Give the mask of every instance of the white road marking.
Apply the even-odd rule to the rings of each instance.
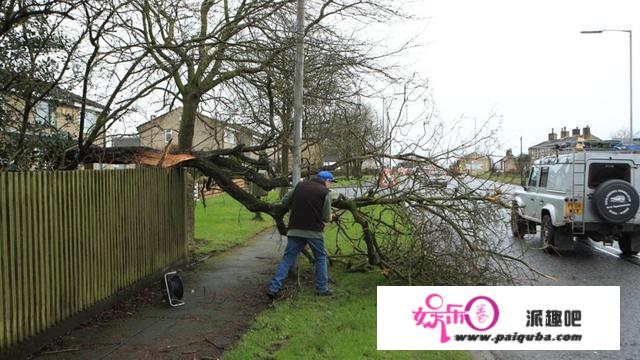
[[[597,246],[591,246],[591,249],[594,249],[600,252],[616,257],[620,257],[621,252],[619,251],[613,252],[609,251],[604,248],[601,248]],[[614,250],[613,248],[612,250]]]

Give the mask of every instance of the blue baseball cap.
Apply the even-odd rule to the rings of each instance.
[[[335,181],[332,173],[328,171],[320,171],[319,173],[318,171],[317,177],[323,180],[333,182]]]

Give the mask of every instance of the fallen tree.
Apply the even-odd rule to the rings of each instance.
[[[482,285],[512,283],[526,276],[524,269],[532,270],[512,247],[511,239],[506,230],[505,211],[509,203],[503,199],[501,186],[485,181],[480,181],[452,171],[445,163],[450,163],[479,139],[472,139],[454,148],[420,155],[413,151],[391,154],[375,151],[340,161],[325,169],[336,169],[348,162],[367,160],[376,161],[381,168],[390,160],[412,166],[388,185],[384,180],[369,183],[352,196],[337,196],[332,205],[343,216],[338,224],[340,236],[344,236],[350,244],[350,249],[341,248],[336,242],[336,252],[329,257],[334,261],[344,262],[351,271],[370,269],[377,266],[386,275],[413,284]],[[142,147],[114,148],[91,147],[84,158],[84,163],[134,163],[146,166],[172,167],[177,166],[196,169],[249,210],[266,214],[273,218],[281,235],[286,235],[285,216],[288,210],[278,203],[272,203],[257,197],[237,184],[234,179],[250,181],[266,191],[288,186],[291,180],[290,176],[272,176],[274,164],[261,155],[276,144],[268,142],[257,146],[239,145],[231,148],[199,153],[170,153]],[[422,170],[434,170],[446,176],[445,186]],[[304,169],[303,178],[312,176],[320,169]],[[359,230],[355,236],[347,230],[355,225]],[[68,159],[76,159],[73,148],[66,155]],[[414,150],[419,140],[404,150]]]

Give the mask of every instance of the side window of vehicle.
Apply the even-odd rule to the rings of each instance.
[[[533,187],[537,187],[538,185],[538,181],[540,174],[540,169],[541,168],[533,166],[535,167],[532,167],[530,177],[529,179],[528,186]]]
[[[547,186],[547,183],[549,171],[549,167],[542,167],[541,169],[540,176],[539,187],[544,188],[548,187]]]

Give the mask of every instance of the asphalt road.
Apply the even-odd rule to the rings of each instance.
[[[551,255],[540,250],[540,235],[528,235],[523,240],[513,239],[516,244],[515,248],[525,251],[524,258],[537,269],[558,279],[554,281],[542,277],[531,285],[570,286],[592,286],[605,285],[620,286],[621,303],[620,336],[621,340],[620,351],[497,351],[486,354],[488,358],[507,359],[560,359],[564,360],[575,359],[640,359],[640,328],[639,324],[640,306],[640,288],[637,280],[640,275],[640,258],[623,259],[619,256],[620,252],[616,247],[604,247],[593,242],[585,243],[578,243],[575,249],[570,252],[564,252],[558,255]],[[608,336],[605,332],[601,336]]]

